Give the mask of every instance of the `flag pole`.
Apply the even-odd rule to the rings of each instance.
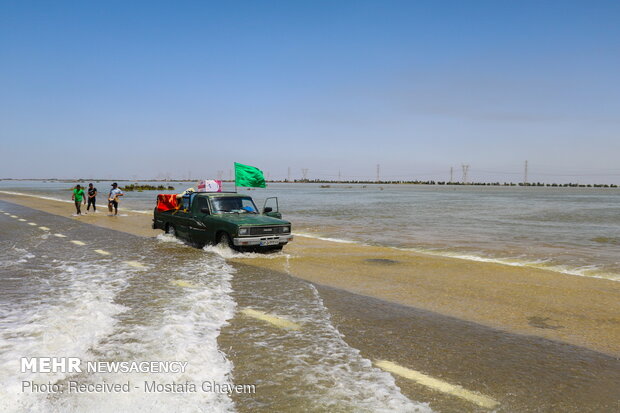
[[[234,179],[235,193],[237,193],[236,177],[236,164],[235,167],[235,172]]]

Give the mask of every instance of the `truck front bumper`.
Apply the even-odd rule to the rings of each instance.
[[[271,246],[284,245],[289,242],[293,240],[293,234],[284,234],[282,235],[275,235],[256,237],[237,237],[233,239],[233,244],[240,247],[247,246]]]

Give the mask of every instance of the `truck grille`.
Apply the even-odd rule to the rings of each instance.
[[[286,227],[280,226],[271,226],[269,227],[250,227],[249,230],[249,234],[252,235],[264,235],[279,234],[286,233],[282,230]]]

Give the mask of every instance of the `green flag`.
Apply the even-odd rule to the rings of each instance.
[[[265,188],[266,186],[265,180],[262,171],[255,167],[241,164],[235,162],[235,185],[242,187],[256,187]]]

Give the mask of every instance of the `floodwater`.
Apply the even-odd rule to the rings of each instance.
[[[526,337],[315,285],[287,275],[251,265],[254,254],[244,254],[243,264],[234,264],[227,259],[239,255],[221,247],[192,248],[165,234],[149,239],[112,231],[0,201],[0,412],[81,412],[85,411],[214,412],[431,412],[497,411],[502,412],[615,412],[620,406],[620,360],[593,351],[533,337]],[[259,203],[268,196],[280,195],[280,208],[298,230],[319,237],[423,250],[441,254],[462,254],[474,259],[515,260],[515,265],[551,265],[559,271],[580,271],[580,275],[615,279],[618,263],[613,246],[618,232],[618,191],[565,189],[524,192],[509,188],[439,188],[384,187],[326,188],[310,185],[275,185],[270,190],[252,192]],[[51,373],[21,372],[21,357],[77,357],[84,361],[178,361],[188,363],[184,372],[61,372]],[[448,392],[439,391],[377,367],[380,359],[414,367],[426,376],[491,399],[494,407],[485,407]],[[21,185],[3,182],[1,190],[65,199],[67,183]],[[129,383],[128,392],[91,391],[79,393],[67,391],[70,384]],[[154,192],[128,193],[120,206],[148,213]],[[566,217],[557,210],[574,210],[575,217],[587,210],[593,212],[571,225],[560,225]],[[58,385],[63,392],[33,391],[24,385]],[[242,386],[235,391],[212,391],[225,386]],[[443,221],[422,206],[436,208]],[[271,257],[287,260],[286,250]],[[532,320],[547,328],[545,320]]]
[[[575,275],[620,280],[620,188],[555,188],[399,185],[330,185],[326,187],[316,184],[270,184],[268,188],[244,192],[252,195],[260,207],[267,197],[277,196],[283,216],[292,221],[297,233],[315,237],[408,249],[420,252],[477,261],[497,262],[509,265],[540,268]],[[70,182],[0,181],[0,190],[66,200],[70,200]],[[127,192],[121,203],[121,207],[150,214],[154,206],[157,191]],[[110,182],[94,182],[100,191],[99,204],[104,207]],[[177,193],[196,184],[192,182],[161,182],[175,187]]]
[[[0,244],[3,252],[0,271],[0,412],[162,411],[205,411],[430,411],[427,405],[404,396],[391,375],[375,367],[354,348],[348,345],[335,327],[314,286],[289,277],[277,282],[258,278],[245,282],[241,290],[233,290],[232,279],[252,276],[233,268],[218,251],[195,249],[167,236],[147,239],[89,226],[67,219],[0,202]],[[20,357],[78,357],[85,361],[185,361],[189,364],[183,373],[36,373],[20,371]],[[68,392],[70,380],[81,383],[131,383],[131,391],[115,393],[97,392],[79,394]],[[219,385],[240,384],[255,386],[255,393],[247,392],[245,401],[236,404],[232,395],[199,389],[205,382]],[[144,385],[153,381],[158,384],[195,383],[199,391],[176,393],[146,391]],[[298,328],[279,328],[243,314],[243,310],[252,310],[282,317]],[[65,387],[63,393],[33,392],[23,388],[23,382],[59,383]],[[237,338],[224,347],[217,342],[224,327]],[[23,223],[9,215],[19,216]]]

